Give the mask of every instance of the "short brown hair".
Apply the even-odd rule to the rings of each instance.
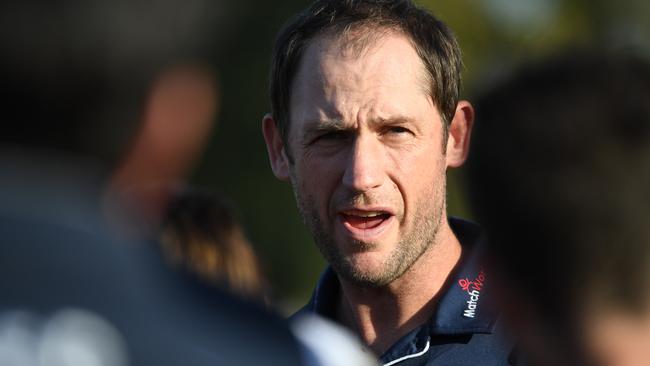
[[[462,61],[461,50],[451,30],[427,11],[417,6],[411,0],[318,0],[287,23],[280,32],[276,40],[270,72],[270,92],[272,113],[283,140],[287,141],[289,131],[290,99],[292,83],[299,66],[300,61],[308,42],[317,36],[329,32],[339,33],[356,27],[387,28],[401,32],[409,38],[425,67],[431,85],[430,92],[433,102],[438,106],[444,122],[445,132],[454,115],[460,92]]]

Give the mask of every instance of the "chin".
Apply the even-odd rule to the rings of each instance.
[[[358,253],[346,258],[343,262],[336,264],[332,263],[335,270],[343,279],[358,286],[365,287],[379,287],[387,284],[391,282],[393,278],[388,278],[383,261],[376,255],[379,253]]]
[[[381,253],[373,252],[361,252],[357,253],[354,253],[346,257],[346,261],[349,263],[350,267],[354,268],[356,271],[370,274],[375,273],[380,273],[384,265],[385,261]]]

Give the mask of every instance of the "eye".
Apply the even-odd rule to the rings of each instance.
[[[412,132],[408,129],[404,127],[400,126],[391,126],[387,128],[385,132],[387,134],[396,134],[398,135],[403,134],[410,133]]]
[[[321,142],[336,141],[347,139],[348,135],[345,131],[330,131],[332,132],[327,132],[320,135],[316,137],[313,141],[313,143]]]
[[[334,131],[336,132],[329,132],[322,135],[318,138],[325,139],[340,139],[345,137],[345,135],[343,132],[339,131]]]

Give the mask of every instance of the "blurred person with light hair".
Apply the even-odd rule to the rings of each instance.
[[[492,245],[492,252],[504,279],[511,285],[502,291],[511,309],[505,313],[522,336],[522,347],[529,356],[530,365],[573,365],[638,366],[650,364],[650,183],[650,61],[631,51],[610,52],[599,50],[574,50],[528,64],[483,93],[476,104],[478,118],[468,181],[476,214],[486,226]]]
[[[223,198],[217,195],[186,188],[174,193],[162,223],[160,241],[166,256],[172,264],[196,274],[201,280],[230,289],[234,293],[247,298],[264,299],[268,294],[268,286],[258,258],[241,225],[236,219],[233,211]]]

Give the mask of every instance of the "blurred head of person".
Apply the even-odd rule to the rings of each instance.
[[[124,232],[140,234],[157,225],[167,203],[167,186],[184,181],[210,137],[217,108],[216,82],[211,66],[215,64],[221,6],[216,2],[201,0],[182,2],[171,0],[100,1],[60,0],[49,2],[28,0],[24,1],[3,1],[0,5],[0,92],[0,118],[5,129],[0,138],[0,147],[17,155],[36,154],[40,164],[61,165],[75,165],[80,158],[113,171],[110,184],[105,202],[109,219]],[[132,217],[122,218],[127,211]]]
[[[1,164],[13,182],[51,182],[43,187],[64,186],[73,178],[92,186],[92,202],[100,197],[111,170],[116,170],[108,191],[130,193],[110,194],[106,211],[110,219],[123,229],[122,221],[140,223],[140,227],[153,226],[164,209],[166,197],[162,190],[142,188],[183,180],[210,134],[216,110],[216,85],[210,66],[214,63],[219,36],[220,2],[193,0],[181,3],[173,0],[144,0],[107,2],[95,0],[16,1],[8,0],[0,4],[0,117],[3,123],[3,132],[0,136]],[[121,219],[127,212],[141,220]],[[43,196],[53,196],[42,188]],[[47,200],[37,197],[36,202]]]
[[[209,283],[227,288],[236,294],[246,298],[262,300],[266,294],[267,285],[258,260],[252,247],[229,205],[219,196],[195,190],[183,189],[173,195],[165,217],[163,221],[160,241],[166,256],[172,264],[195,275],[200,279]]]
[[[102,162],[113,164],[124,149],[130,133],[136,129],[145,113],[145,107],[156,95],[154,82],[162,72],[181,64],[195,63],[211,59],[219,7],[210,1],[196,0],[180,3],[170,0],[102,1],[60,0],[47,2],[27,0],[23,1],[3,1],[0,5],[0,49],[3,55],[0,61],[0,116],[4,127],[0,144],[31,148],[54,150],[99,158]]]
[[[170,187],[185,184],[191,172],[203,153],[216,123],[217,95],[214,75],[208,66],[192,63],[185,63],[168,67],[159,73],[153,81],[140,123],[125,152],[113,172],[106,197],[110,215],[111,201],[121,202],[132,215],[126,220],[109,215],[123,234],[155,236],[171,200],[173,191]]]
[[[575,364],[579,362],[609,365],[641,365],[650,362],[650,250],[650,189],[650,65],[646,59],[633,53],[582,50],[564,53],[523,67],[478,99],[476,137],[470,161],[469,184],[476,215],[488,230],[495,256],[512,291],[508,291],[511,320],[517,321],[534,364]]]

